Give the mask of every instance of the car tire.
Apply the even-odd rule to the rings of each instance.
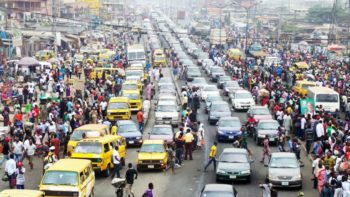
[[[137,166],[137,171],[140,172],[141,172],[141,168],[138,164]]]
[[[237,111],[234,105],[232,107],[233,111],[237,112],[235,111]]]
[[[106,169],[103,171],[103,174],[105,177],[109,177],[111,173],[111,171],[110,164],[108,164]]]

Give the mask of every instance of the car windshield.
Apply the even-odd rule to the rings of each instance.
[[[338,95],[336,94],[317,94],[316,97],[316,102],[329,102],[334,103],[338,102]]]
[[[134,90],[138,89],[138,85],[136,84],[124,84],[123,86],[123,90]]]
[[[266,108],[257,108],[259,109],[254,109],[253,112],[254,115],[270,115],[270,113],[268,109]]]
[[[59,171],[47,171],[44,176],[43,179],[42,184],[45,185],[60,185],[77,186],[78,184],[78,176],[77,172]]]
[[[126,93],[122,95],[126,97],[127,97],[131,100],[139,100],[140,99],[140,95],[136,93]]]
[[[233,153],[223,153],[220,157],[219,161],[221,162],[238,163],[248,163],[248,160],[247,155],[243,154]]]
[[[217,66],[211,68],[211,72],[224,72],[222,68],[220,67],[215,67]]]
[[[85,130],[75,130],[72,135],[71,134],[70,140],[76,141],[80,141],[83,137],[82,137],[84,133],[87,134],[89,132],[97,132],[99,131]]]
[[[203,91],[214,91],[219,90],[215,87],[217,86],[207,86],[203,88]]]
[[[140,150],[140,152],[144,152],[148,153],[155,152],[165,152],[165,149],[163,144],[143,144]]]
[[[218,127],[239,127],[240,129],[241,125],[241,124],[239,120],[229,119],[225,119],[227,120],[220,120],[218,125],[220,126]]]
[[[279,126],[278,122],[272,121],[274,122],[260,122],[258,127],[260,128],[258,129],[269,130],[277,130]]]
[[[270,163],[270,167],[273,168],[297,168],[298,166],[298,162],[296,158],[290,157],[272,157]]]
[[[239,87],[239,85],[237,81],[227,81],[226,83],[225,81],[225,86],[228,87]]]
[[[309,87],[314,87],[317,85],[313,84],[302,84],[302,88],[305,89],[307,89]]]
[[[192,82],[193,84],[197,84],[206,83],[206,80],[203,78],[194,78]]]
[[[229,106],[226,104],[212,104],[211,109],[211,111],[220,112],[226,112],[230,111]]]
[[[118,133],[126,133],[137,132],[138,130],[138,129],[135,124],[125,124],[123,125],[119,125],[118,129]]]
[[[129,108],[128,103],[124,102],[112,102],[114,103],[109,103],[108,106],[108,110],[115,109],[127,109]]]
[[[237,98],[242,99],[247,99],[252,98],[252,95],[249,93],[238,93],[237,96]]]
[[[208,102],[217,101],[222,101],[222,97],[218,96],[209,96],[206,101]]]
[[[172,134],[172,129],[169,127],[154,127],[152,130],[151,134],[154,135],[172,135],[173,133]]]
[[[231,80],[231,78],[226,76],[222,77],[221,78],[220,76],[219,81],[227,81]]]
[[[176,107],[174,106],[176,105],[158,105],[157,107],[157,111],[160,112],[173,112],[177,111]]]
[[[97,142],[79,142],[74,150],[75,153],[89,153],[100,154],[102,150],[102,146],[101,143]]]
[[[143,75],[142,71],[138,70],[130,70],[126,71],[125,75],[126,73],[126,76],[139,76]]]
[[[206,193],[205,191],[201,197],[233,197],[233,193],[232,192],[216,191],[206,191]]]

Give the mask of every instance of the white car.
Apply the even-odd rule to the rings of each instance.
[[[230,93],[230,100],[232,104],[233,109],[236,110],[248,110],[251,106],[255,106],[255,102],[253,98],[251,93],[249,91],[245,90],[236,90],[238,91],[234,91],[231,95]]]
[[[216,86],[217,85],[207,85],[203,87],[201,91],[201,96],[202,100],[207,100],[205,99],[209,96],[208,95],[214,94],[218,94],[216,93],[220,91],[219,90]]]
[[[159,100],[159,101],[156,108],[155,115],[155,119],[156,124],[170,124],[174,126],[177,126],[179,121],[179,111],[177,106],[176,101],[163,100]]]

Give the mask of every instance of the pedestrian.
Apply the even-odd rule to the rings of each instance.
[[[16,162],[21,161],[22,159],[24,147],[24,145],[22,141],[19,141],[19,137],[15,137],[15,139],[12,145],[12,151],[14,155],[14,158]]]
[[[263,148],[262,157],[260,161],[262,163],[264,163],[265,159],[265,156],[267,156],[269,161],[270,157],[270,153],[271,155],[269,144],[269,140],[267,135],[266,135],[263,142]]]
[[[17,171],[16,165],[16,161],[14,160],[14,156],[15,155],[11,154],[10,153],[9,160],[7,160],[5,167],[5,173],[8,178],[9,185],[10,189],[13,189],[16,185],[16,169]]]
[[[259,187],[262,188],[263,188],[263,197],[271,197],[271,191],[272,185],[273,184],[269,183],[268,179],[265,179],[265,183],[263,184],[259,184]]]
[[[137,116],[137,120],[139,127],[140,132],[143,133],[144,127],[144,119],[142,110],[143,109],[139,110],[136,116]]]
[[[192,160],[193,160],[192,153],[192,149],[194,138],[193,134],[192,134],[190,129],[187,129],[185,136],[184,135],[185,141],[185,155],[184,160],[187,160],[189,154],[189,159]]]
[[[57,160],[58,162],[58,160],[55,153],[54,154],[55,148],[56,147],[52,146],[49,149],[49,151],[43,161],[43,165],[44,171],[54,164]]]
[[[25,183],[25,167],[24,169],[23,164],[22,162],[18,162],[17,164],[16,175],[16,188],[19,189],[24,189]]]
[[[9,156],[11,149],[10,151],[10,147],[9,143],[10,139],[9,137],[5,137],[3,141],[2,150],[3,157],[1,161],[0,162],[0,169],[2,165],[2,164],[8,160],[9,160]]]
[[[30,169],[33,169],[33,158],[35,154],[36,149],[36,145],[34,144],[32,139],[29,139],[29,143],[24,145],[24,150],[25,150],[24,154],[24,158],[27,158],[30,166]]]
[[[216,162],[217,146],[217,142],[214,142],[214,143],[211,147],[209,155],[209,160],[204,169],[205,173],[207,169],[212,162],[214,166],[214,170],[216,170]]]
[[[128,197],[132,196],[134,197],[134,193],[132,191],[132,187],[135,179],[136,180],[138,176],[138,175],[137,171],[133,168],[132,163],[128,163],[128,168],[125,175],[126,183],[126,188],[125,186],[126,192],[126,193],[128,196]]]
[[[112,178],[111,176],[112,180],[117,174],[117,178],[121,178],[120,173],[121,165],[119,151],[118,153],[119,147],[117,146],[115,146],[115,149],[113,151],[113,162],[114,168],[112,174]]]
[[[180,167],[182,165],[182,161],[184,149],[185,142],[184,137],[183,131],[182,133],[181,131],[177,137],[175,135],[175,154],[177,163]]]
[[[197,147],[200,147],[201,150],[204,150],[205,146],[205,133],[203,125],[203,123],[202,123],[199,121],[198,120],[199,127],[197,135],[198,137],[197,143]]]
[[[153,197],[153,190],[154,188],[153,183],[149,183],[148,185],[148,189],[143,193],[142,197]]]
[[[151,100],[153,98],[152,93],[153,86],[153,82],[152,82],[148,84],[146,88],[147,98],[149,100]]]
[[[176,158],[174,154],[173,147],[171,146],[169,146],[167,151],[168,153],[168,165],[166,169],[166,172],[170,167],[172,171],[172,174],[175,174],[175,166]]]
[[[50,144],[50,145],[55,147],[55,151],[54,152],[58,160],[60,157],[59,158],[60,148],[60,141],[57,136],[57,134],[53,134],[54,137],[51,139]]]

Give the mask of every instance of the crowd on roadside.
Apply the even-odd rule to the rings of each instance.
[[[240,82],[244,88],[250,90],[260,104],[268,107],[274,117],[280,124],[280,129],[278,133],[278,146],[280,151],[295,152],[298,159],[300,159],[301,147],[305,145],[308,158],[312,159],[313,172],[315,186],[322,196],[350,196],[350,131],[350,102],[347,101],[350,96],[349,85],[350,87],[350,75],[348,71],[349,65],[346,61],[333,60],[329,60],[322,51],[315,50],[311,51],[304,50],[294,51],[287,49],[287,45],[279,44],[266,40],[262,40],[259,44],[266,49],[267,56],[277,56],[282,60],[278,63],[273,63],[268,66],[264,66],[264,57],[234,59],[230,59],[228,54],[224,51],[214,47],[209,50],[209,56],[218,66],[222,66],[232,77]],[[314,81],[318,87],[329,87],[339,93],[340,105],[339,110],[331,113],[322,106],[316,106],[313,112],[302,113],[300,100],[306,98],[292,90],[292,88],[298,80],[305,80]],[[306,62],[309,68],[302,70],[296,70],[292,71],[290,68],[295,62]],[[187,97],[186,101],[191,107],[196,93],[191,90],[186,90]],[[180,65],[176,62],[172,64],[177,69],[176,73],[180,73],[186,66]],[[262,89],[269,91],[269,95],[267,98],[262,96]],[[240,38],[236,37],[236,43],[241,43]],[[203,50],[207,50],[201,42],[196,43],[203,46]]]

